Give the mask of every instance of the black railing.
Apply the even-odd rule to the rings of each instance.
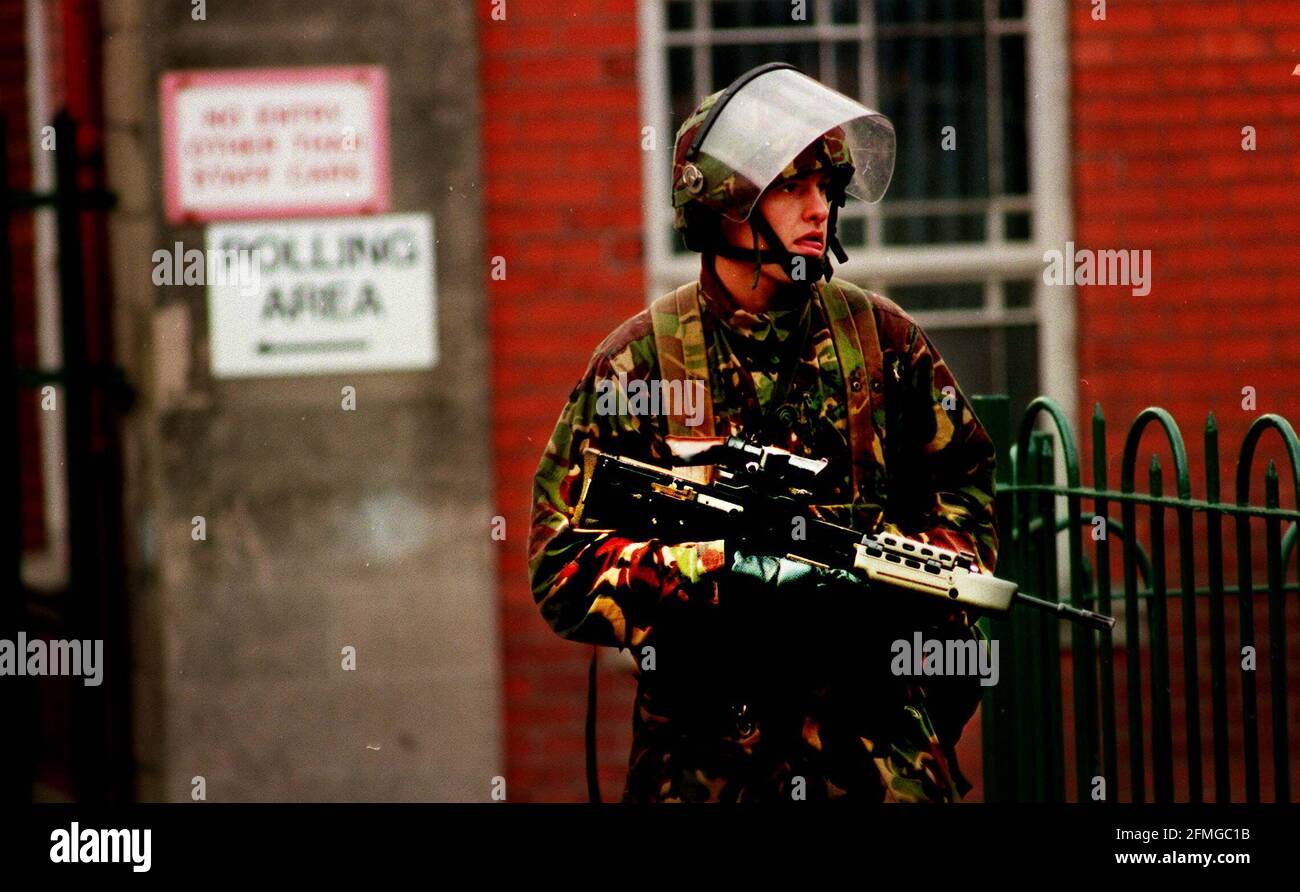
[[[9,581],[0,618],[0,637],[13,641],[20,630],[30,638],[103,639],[106,668],[99,686],[23,676],[4,680],[13,697],[7,715],[8,730],[0,742],[0,795],[7,801],[31,799],[38,755],[52,749],[68,757],[62,766],[73,797],[82,800],[123,799],[131,794],[130,681],[121,539],[121,475],[116,413],[130,404],[132,393],[119,366],[93,358],[88,344],[89,314],[101,325],[110,316],[105,302],[88,301],[83,231],[87,213],[102,213],[114,205],[114,195],[100,187],[83,188],[80,181],[87,171],[78,150],[78,125],[67,113],[60,113],[53,121],[55,188],[47,193],[10,188],[5,121],[0,118],[0,373],[10,382],[9,401],[0,416],[0,474],[3,478],[0,506],[0,536],[5,537],[3,575]],[[68,509],[68,581],[65,591],[35,593],[25,589],[21,572],[23,513],[21,482],[24,471],[19,439],[19,399],[41,399],[34,391],[49,385],[57,388],[54,412],[61,414],[66,437],[64,466]],[[52,369],[19,368],[16,347],[16,300],[11,223],[15,214],[53,208],[56,220],[62,367]],[[58,740],[40,739],[53,732]]]

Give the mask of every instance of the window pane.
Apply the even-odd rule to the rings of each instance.
[[[989,195],[984,44],[982,37],[885,38],[877,42],[881,110],[895,123],[899,149],[898,162],[886,201],[904,199],[983,197]],[[955,127],[955,150],[943,150],[944,127]]]
[[[859,20],[858,9],[858,0],[832,0],[832,7],[831,14],[833,23],[857,23]]]
[[[891,245],[932,244],[951,242],[977,242],[986,240],[986,220],[984,214],[966,215],[905,216],[885,217],[882,233],[884,244]]]
[[[860,45],[856,42],[841,42],[834,45],[835,74],[834,85],[841,93],[854,98],[859,98],[860,52]]]
[[[966,283],[903,285],[892,286],[888,296],[909,312],[940,310],[980,309],[984,306],[984,285],[975,281]]]
[[[783,61],[793,64],[806,72],[814,74],[819,70],[819,44],[808,42],[794,43],[769,43],[750,45],[720,45],[712,47],[712,66],[713,90],[722,89],[741,74],[756,66],[769,62]]]
[[[1005,363],[1007,380],[1005,389],[999,391],[1009,394],[1013,425],[1018,423],[1030,401],[1040,394],[1041,386],[1039,379],[1037,325],[1032,325],[1008,326],[1005,330],[1006,358]]]
[[[1004,217],[1005,238],[1011,241],[1032,239],[1031,215],[1026,212],[1008,212]]]
[[[1032,306],[1034,290],[1034,281],[1006,281],[1004,285],[1004,303],[1006,307],[1012,309],[1027,308]]]
[[[690,47],[673,47],[668,49],[668,74],[671,108],[670,132],[668,136],[669,140],[677,129],[688,117],[703,95],[697,95],[694,76],[693,53]]]
[[[945,329],[925,327],[926,332],[942,355],[961,389],[968,397],[978,394],[1007,394],[1010,398],[1011,418],[1018,423],[1030,401],[1040,394],[1041,385],[1038,376],[1038,341],[1036,325],[1017,325],[999,329],[982,327]]]
[[[846,213],[840,221],[840,239],[846,246],[859,249],[873,240],[888,247],[980,243],[999,234],[1009,242],[1033,241],[1033,214],[1024,210],[1003,210],[999,219],[989,216],[986,203],[996,185],[1002,195],[1029,195],[1025,35],[1005,34],[988,41],[984,13],[1011,20],[1023,18],[1027,4],[1020,0],[821,0],[664,0],[666,30],[727,29],[744,43],[719,43],[704,47],[706,68],[696,78],[696,47],[666,47],[671,125],[665,144],[704,93],[721,89],[750,68],[769,62],[789,62],[850,96],[861,98],[861,83],[866,79],[876,91],[872,101],[895,123],[899,150],[893,181],[875,223]],[[763,37],[774,28],[810,25],[820,11],[822,24],[851,25],[874,15],[878,33],[865,52],[856,37],[805,33],[803,39],[774,42]],[[986,66],[1000,75],[1001,95],[989,96]],[[956,146],[943,147],[950,132]],[[990,132],[989,118],[1001,123]],[[674,253],[683,251],[676,238]],[[987,59],[986,48],[997,55]]]
[[[692,27],[693,15],[693,4],[689,2],[681,2],[668,2],[667,7],[667,29],[672,30],[688,30]]]
[[[983,15],[983,0],[876,0],[876,22],[882,25],[927,22],[982,21]]]
[[[1027,134],[1025,38],[1020,35],[1003,36],[1000,42],[1002,92],[1004,193],[1009,194],[1027,194],[1029,190]]]
[[[922,326],[946,362],[961,389],[966,395],[1000,393],[1006,392],[1004,383],[994,381],[994,355],[1000,348],[1000,332],[984,327],[940,329]]]
[[[812,26],[815,16],[815,0],[809,0],[799,5],[786,0],[715,0],[711,3],[712,11],[712,28],[768,27],[778,26]],[[795,19],[796,12],[801,15],[803,19]]]
[[[837,219],[837,234],[842,246],[847,250],[853,247],[862,247],[866,241],[866,220],[860,217],[852,218],[841,218]]]

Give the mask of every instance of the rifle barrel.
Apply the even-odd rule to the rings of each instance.
[[[1081,622],[1101,631],[1108,631],[1112,630],[1117,620],[1113,617],[1076,607],[1070,604],[1047,601],[1016,591],[1015,600],[1046,612],[1053,613],[1059,616]]]

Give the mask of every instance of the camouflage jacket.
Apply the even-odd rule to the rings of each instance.
[[[588,446],[667,466],[666,418],[651,412],[610,412],[637,404],[602,399],[612,385],[628,390],[661,376],[649,309],[620,324],[596,349],[561,414],[536,473],[528,560],[534,597],[549,626],[564,639],[653,653],[653,669],[639,668],[626,801],[741,801],[844,798],[871,801],[953,801],[970,789],[956,764],[953,746],[979,701],[978,678],[896,677],[889,671],[889,643],[922,631],[928,638],[982,637],[963,611],[936,611],[911,599],[864,597],[857,591],[821,604],[773,604],[749,592],[727,572],[725,540],[671,543],[575,530],[570,520],[582,483],[582,451]],[[837,280],[859,325],[875,324],[883,357],[883,381],[871,381],[871,418],[875,441],[858,451],[868,467],[854,500],[844,382],[827,320],[821,280],[761,315],[740,309],[705,263],[700,276],[699,300],[710,372],[714,430],[719,435],[744,433],[795,453],[831,459],[813,513],[864,530],[889,529],[948,548],[970,551],[990,573],[996,560],[993,445],[930,339],[896,303]]]

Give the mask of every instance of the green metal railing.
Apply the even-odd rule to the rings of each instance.
[[[1059,602],[1057,542],[1066,536],[1068,604],[1122,616],[1122,645],[1112,635],[1074,626],[1068,631],[1076,798],[1080,801],[1147,801],[1147,756],[1154,802],[1174,802],[1176,755],[1186,760],[1179,788],[1190,802],[1203,802],[1203,690],[1197,642],[1209,635],[1209,715],[1214,801],[1261,801],[1258,671],[1268,671],[1273,800],[1290,801],[1285,599],[1300,586],[1284,582],[1294,555],[1300,511],[1280,509],[1278,472],[1271,461],[1264,475],[1264,507],[1250,505],[1252,466],[1261,437],[1275,430],[1288,457],[1295,495],[1300,500],[1300,443],[1289,421],[1272,413],[1256,418],[1246,433],[1237,457],[1235,501],[1221,503],[1218,430],[1212,413],[1204,428],[1205,499],[1193,499],[1189,464],[1180,429],[1166,410],[1150,407],[1139,414],[1125,436],[1119,491],[1108,488],[1105,420],[1098,405],[1092,419],[1093,487],[1082,486],[1080,459],[1068,421],[1054,401],[1040,397],[1029,405],[1013,438],[1007,397],[975,397],[972,402],[998,448],[999,576],[1015,580],[1028,594]],[[1055,617],[1017,610],[1010,617],[980,621],[1000,646],[1002,682],[986,691],[982,712],[985,801],[1064,801],[1067,796],[1062,688],[1062,636]],[[1145,493],[1135,492],[1137,452],[1143,433],[1154,424],[1163,431],[1173,457],[1175,494],[1166,496],[1163,466],[1152,456]],[[1176,754],[1171,691],[1169,609],[1171,597],[1181,608],[1183,747]],[[1245,668],[1240,657],[1246,647],[1256,648],[1255,599],[1265,600],[1268,667]],[[1225,585],[1223,524],[1226,517],[1235,525],[1237,585]],[[1259,518],[1264,523],[1264,588],[1255,587],[1251,521]],[[1116,700],[1116,652],[1124,657],[1127,724],[1121,729]],[[1167,515],[1173,513],[1176,526],[1176,585],[1167,578]],[[1237,651],[1229,651],[1225,628],[1229,597],[1236,598],[1238,625]],[[1233,674],[1242,694],[1239,715],[1229,716],[1228,690]],[[1114,541],[1119,546],[1121,592],[1111,591]],[[1125,786],[1120,785],[1120,730],[1128,735]],[[1066,485],[1055,483],[1057,447],[1062,453]],[[1240,725],[1241,744],[1230,752],[1230,721]],[[1204,554],[1203,585],[1197,586],[1197,554]],[[1084,554],[1084,530],[1095,547],[1092,561]],[[1066,517],[1056,516],[1059,498],[1066,499]],[[1046,418],[1055,434],[1034,429]],[[1197,623],[1201,606],[1208,610],[1208,622]],[[1151,665],[1150,678],[1143,679],[1143,661]]]

